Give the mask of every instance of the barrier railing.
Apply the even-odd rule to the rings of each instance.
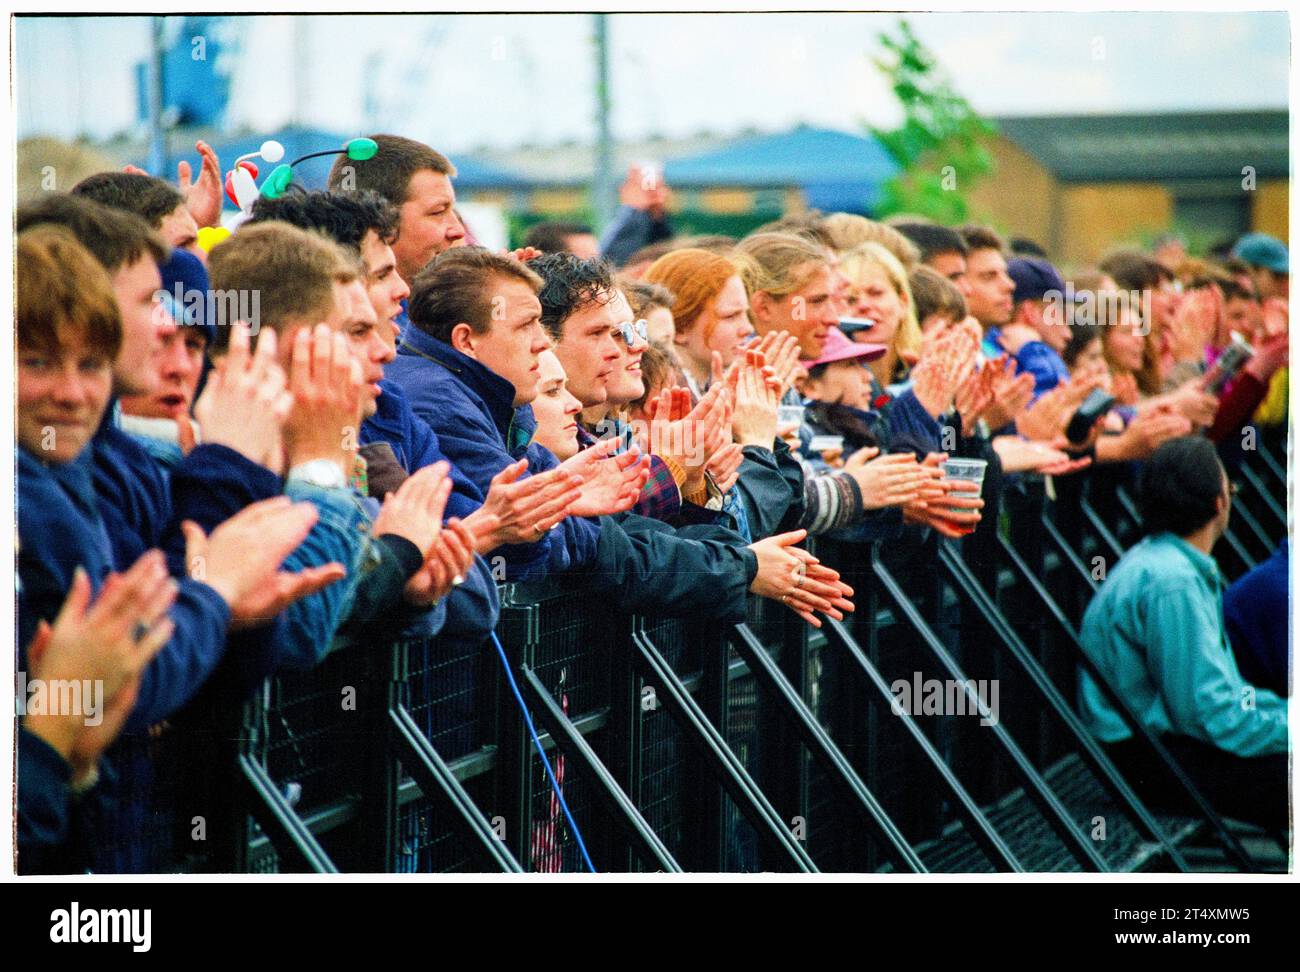
[[[746,625],[617,615],[562,583],[505,586],[497,635],[596,870],[726,871],[1185,870],[1184,843],[1203,837],[1218,845],[1229,867],[1256,867],[1239,840],[1168,752],[1108,686],[1079,646],[1078,619],[1102,575],[1140,535],[1136,512],[1125,483],[1078,477],[1052,485],[1030,478],[1007,487],[1005,527],[979,548],[932,538],[920,546],[817,543],[816,551],[855,587],[858,611],[816,632],[777,604],[755,600]],[[197,789],[165,810],[174,815],[162,870],[259,871],[578,871],[585,862],[527,732],[495,648],[420,639],[340,650],[309,674],[272,678],[236,715],[215,708],[172,729]],[[1149,810],[1073,713],[1074,678],[1082,666],[1188,797],[1191,817],[1161,816]],[[899,703],[903,684],[950,684],[948,712]],[[1276,505],[1278,458],[1272,451],[1246,463],[1263,495]],[[1286,534],[1257,515],[1251,544]],[[1001,712],[992,713],[979,685],[1001,685]],[[206,808],[202,839],[185,837],[196,807]],[[1240,569],[1239,553],[1230,547],[1223,559]]]

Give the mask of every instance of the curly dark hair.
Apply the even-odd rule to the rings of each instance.
[[[556,342],[562,339],[564,321],[583,307],[593,302],[606,303],[615,298],[614,266],[604,259],[582,260],[567,251],[542,255],[528,262],[527,266],[543,279],[543,287],[537,295],[542,307],[541,323]]]
[[[385,197],[371,190],[351,191],[291,191],[278,199],[259,197],[255,203],[248,223],[282,221],[303,229],[321,232],[337,243],[358,252],[367,233],[373,230],[383,242],[390,244],[398,238],[399,212]]]
[[[103,205],[133,213],[143,218],[155,229],[160,228],[162,220],[184,203],[184,198],[176,188],[164,180],[147,175],[122,172],[100,172],[87,177],[70,189],[73,195],[88,198]]]

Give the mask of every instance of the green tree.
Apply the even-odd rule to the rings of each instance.
[[[968,215],[967,194],[977,180],[994,167],[983,142],[997,130],[991,123],[979,116],[943,73],[934,55],[921,43],[906,20],[899,20],[895,36],[885,31],[878,36],[883,52],[872,61],[888,80],[904,114],[901,125],[889,131],[871,126],[871,131],[899,167],[899,172],[884,185],[879,215],[902,212],[919,214],[949,225],[964,221]]]

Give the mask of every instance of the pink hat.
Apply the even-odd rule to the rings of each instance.
[[[831,328],[824,342],[822,352],[816,359],[800,361],[805,368],[811,368],[820,365],[857,358],[861,358],[868,361],[877,359],[885,354],[888,349],[886,345],[857,342],[850,339],[838,328]]]

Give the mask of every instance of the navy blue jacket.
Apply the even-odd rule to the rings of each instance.
[[[527,457],[530,464],[525,476],[545,471],[557,465],[554,456],[542,447],[530,444],[536,426],[530,406],[513,407],[514,386],[482,365],[413,326],[404,333],[397,357],[386,369],[388,379],[400,385],[413,411],[435,431],[444,454],[473,486],[475,503],[482,505],[493,476],[517,459]],[[501,557],[507,581],[527,581],[589,563],[595,558],[598,527],[570,517],[536,543],[506,545],[488,554],[489,563]]]
[[[1226,627],[1237,663],[1243,677],[1252,684],[1275,692],[1283,697],[1290,696],[1289,661],[1289,540],[1284,540],[1270,557],[1232,584],[1223,595],[1223,611]]]
[[[363,445],[381,441],[390,444],[398,461],[408,474],[447,458],[442,451],[437,434],[423,419],[414,414],[400,387],[388,377],[379,383],[383,393],[378,397],[376,413],[363,423],[360,438]],[[453,589],[446,599],[446,618],[442,630],[445,635],[476,641],[483,641],[495,627],[499,616],[499,599],[495,581],[485,560],[477,555],[464,583]],[[453,481],[453,489],[448,499],[446,517],[466,518],[483,503],[476,488],[453,463],[449,473]]]
[[[23,591],[19,599],[19,638],[22,649],[30,642],[38,621],[56,618],[78,564],[86,569],[96,593],[109,571],[126,569],[144,552],[159,545],[157,536],[144,536],[132,530],[124,515],[138,510],[142,518],[157,511],[157,497],[140,488],[122,488],[120,507],[103,501],[98,455],[93,444],[73,462],[63,467],[47,466],[23,450],[19,449],[19,576]],[[176,628],[172,638],[144,671],[128,729],[142,729],[171,715],[185,705],[221,658],[230,614],[225,602],[209,585],[183,577],[170,616]],[[141,467],[140,483],[150,479],[152,459]]]
[[[200,444],[168,474],[136,440],[113,423],[110,411],[92,443],[96,499],[112,547],[115,570],[126,570],[148,549],[162,548],[182,589],[170,616],[177,626],[176,634],[147,668],[127,729],[141,729],[168,717],[186,704],[222,658],[227,640],[229,609],[211,587],[189,578],[184,559],[184,538],[179,525],[189,519],[208,532],[250,504],[281,494],[281,477],[226,446]],[[271,624],[232,635],[241,683],[250,687],[274,670],[285,630],[282,616]],[[194,591],[210,602],[220,602],[219,618],[188,619]]]
[[[503,556],[509,581],[537,579],[549,573],[568,573],[583,580],[587,589],[617,592],[617,605],[620,610],[689,615],[698,611],[728,620],[744,620],[748,586],[757,571],[757,559],[737,534],[716,526],[695,526],[676,533],[669,525],[630,514],[590,519],[570,516],[535,544],[506,546],[493,553]],[[531,442],[536,423],[530,406],[513,407],[514,386],[479,363],[412,326],[405,334],[397,358],[388,368],[388,376],[402,385],[414,411],[434,428],[446,455],[484,495],[493,476],[516,459],[527,456],[530,473],[545,472],[559,463],[547,449]]]
[[[18,872],[24,874],[45,873],[59,869],[57,862],[59,849],[67,837],[69,826],[69,783],[72,769],[64,758],[41,738],[21,727],[18,733],[18,821],[17,836]]]

